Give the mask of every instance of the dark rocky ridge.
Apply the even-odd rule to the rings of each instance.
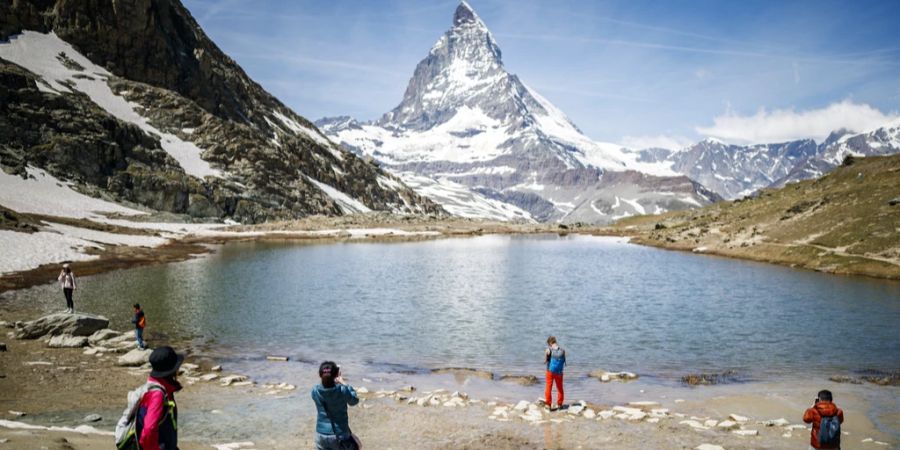
[[[209,40],[185,8],[178,1],[158,0],[0,1],[0,39],[26,30],[54,32],[91,60],[118,75],[107,82],[115,92],[144,107],[139,112],[161,130],[175,134],[203,149],[202,157],[226,173],[223,179],[190,177],[161,147],[157,137],[148,135],[135,126],[115,119],[81,93],[55,95],[39,91],[35,82],[39,77],[0,58],[0,165],[8,172],[24,174],[26,165],[41,167],[57,177],[78,182],[84,190],[160,210],[200,217],[229,218],[247,222],[294,218],[314,214],[342,215],[341,207],[305,176],[323,182],[355,198],[371,209],[403,212],[442,213],[441,207],[418,195],[376,166],[277,121],[276,113],[317,134],[316,126],[291,111],[248,77],[240,67]],[[183,133],[184,128],[196,128],[189,136]]]

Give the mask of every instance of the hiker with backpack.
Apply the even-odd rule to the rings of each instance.
[[[175,402],[174,394],[183,388],[177,380],[177,374],[184,359],[183,355],[178,354],[170,346],[164,346],[154,350],[148,358],[152,368],[146,384],[128,394],[128,404],[116,427],[115,437],[117,449],[139,450],[177,450],[177,406]]]
[[[141,308],[140,304],[136,303],[133,305],[134,311],[134,316],[131,322],[135,325],[135,332],[137,347],[142,350],[145,349],[145,343],[143,339],[143,332],[146,325],[146,320],[144,312]]]
[[[563,407],[564,401],[563,376],[564,369],[566,362],[566,355],[565,350],[558,345],[557,340],[554,336],[550,336],[547,340],[548,347],[545,351],[546,379],[545,401],[552,411]],[[552,398],[552,385],[555,383],[558,395],[556,408],[553,407]]]
[[[823,390],[818,393],[813,406],[805,411],[803,418],[803,422],[812,424],[810,443],[810,449],[840,449],[841,425],[844,420],[843,411],[833,403],[833,398],[832,393],[828,390]]]
[[[77,286],[74,275],[69,264],[65,263],[62,267],[62,269],[58,277],[58,280],[63,290],[67,306],[66,312],[70,313],[74,313],[73,293]]]
[[[311,395],[317,409],[316,437],[315,442],[317,450],[361,450],[361,443],[349,428],[348,405],[352,406],[358,404],[359,400],[353,387],[345,383],[340,372],[340,366],[331,361],[324,361],[319,368],[319,375],[321,382],[312,389]]]

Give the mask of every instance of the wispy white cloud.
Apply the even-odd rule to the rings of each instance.
[[[536,85],[530,85],[539,92],[553,92],[581,96],[621,100],[631,102],[649,103],[651,100],[646,98],[601,90],[593,89],[584,89],[576,87],[563,87],[546,84],[540,84]]]
[[[622,146],[634,149],[659,148],[674,150],[680,150],[690,145],[695,141],[690,138],[678,135],[650,135],[646,136],[625,136],[619,141]]]
[[[843,128],[858,132],[868,131],[900,120],[900,115],[896,112],[885,113],[865,103],[856,103],[851,100],[833,103],[824,108],[799,111],[793,109],[759,110],[755,115],[743,116],[729,112],[713,119],[713,125],[708,127],[697,127],[696,131],[700,134],[720,139],[727,142],[741,144],[778,142],[809,138],[819,141],[824,139],[833,131]]]
[[[842,65],[856,65],[860,63],[859,56],[849,57],[821,55],[810,56],[776,53],[776,52],[752,49],[746,50],[738,48],[717,48],[682,45],[627,39],[620,39],[598,38],[583,36],[569,36],[546,34],[494,33],[494,36],[505,39],[511,39],[594,43],[609,46],[621,46],[673,52],[757,58],[781,61],[789,61],[794,60],[803,62]],[[890,58],[867,58],[866,63],[875,65],[898,66],[900,62]],[[873,56],[882,52],[876,51],[865,53]]]
[[[311,70],[321,69],[330,71],[337,70],[349,70],[364,73],[373,73],[408,79],[409,74],[398,70],[394,70],[373,64],[368,64],[342,60],[311,57],[278,53],[259,52],[261,53],[236,53],[233,57],[245,60],[269,60],[276,61],[280,64],[287,65],[302,69]]]

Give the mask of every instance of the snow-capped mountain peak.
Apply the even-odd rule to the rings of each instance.
[[[454,14],[453,21],[454,26],[461,26],[465,24],[471,24],[482,27],[486,29],[486,27],[472,7],[464,0],[462,0],[458,6]]]
[[[510,203],[526,211],[539,220],[609,221],[626,213],[639,213],[643,208],[627,208],[628,202],[615,202],[609,191],[613,188],[635,202],[644,201],[651,211],[675,209],[709,202],[695,193],[693,185],[680,180],[674,184],[682,193],[649,198],[653,191],[639,189],[635,184],[659,182],[642,177],[607,177],[602,180],[606,187],[598,188],[604,171],[639,170],[656,175],[676,175],[665,165],[637,160],[638,154],[624,151],[620,145],[599,143],[585,136],[563,112],[504,67],[501,50],[485,23],[468,3],[463,0],[456,8],[450,28],[442,34],[416,68],[399,105],[375,122],[356,126],[345,118],[324,119],[316,123],[330,138],[357,153],[373,157],[390,169],[432,178],[427,195],[452,209],[446,202],[460,195],[436,196],[434,190],[447,188],[450,182],[471,188],[474,196],[480,195]],[[426,192],[425,182],[417,184],[421,192]]]

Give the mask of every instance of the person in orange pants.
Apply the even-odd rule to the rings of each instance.
[[[551,335],[547,340],[548,347],[545,353],[546,375],[545,402],[552,410],[557,409],[562,407],[564,403],[563,375],[566,360],[566,351],[559,346],[555,337]],[[552,398],[552,386],[555,382],[558,396],[556,408],[553,407]]]

